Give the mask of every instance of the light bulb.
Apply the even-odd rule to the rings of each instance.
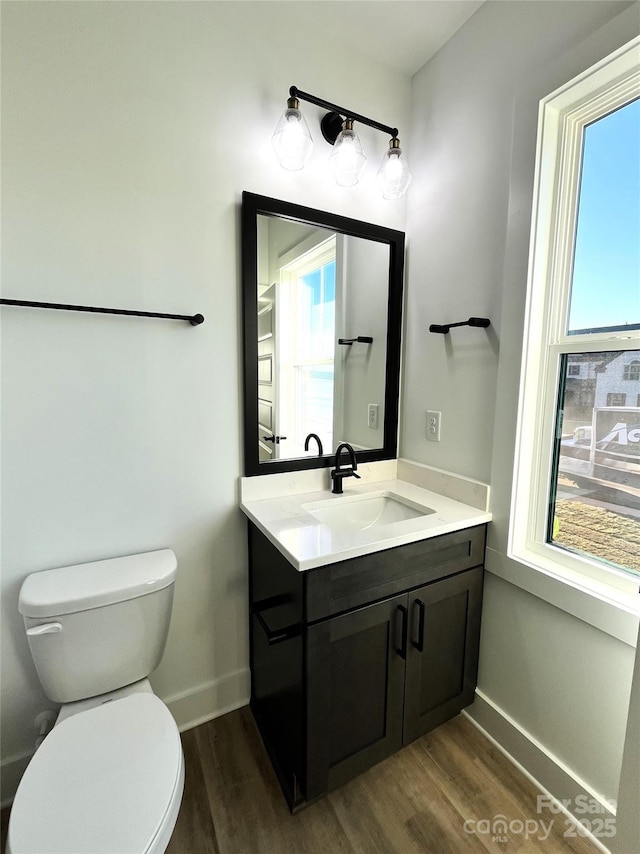
[[[287,107],[280,119],[272,138],[272,144],[281,167],[288,170],[295,171],[302,169],[312,150],[313,142],[306,120],[298,108],[298,100],[290,97],[287,102]]]
[[[384,154],[377,176],[378,183],[385,199],[399,199],[405,194],[412,177],[405,158],[400,147],[398,138],[394,137],[390,142],[388,150]]]
[[[343,125],[343,129],[336,139],[333,152],[330,157],[330,164],[338,186],[352,186],[357,184],[366,163],[367,158],[364,154],[358,135],[353,130],[353,121],[347,118]]]

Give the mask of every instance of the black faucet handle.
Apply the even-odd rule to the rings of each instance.
[[[333,484],[332,493],[337,494],[343,494],[343,479],[350,477],[354,477],[360,480],[360,477],[353,468],[347,467],[349,468],[337,469],[331,470],[330,474]]]

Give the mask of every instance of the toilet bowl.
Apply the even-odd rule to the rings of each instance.
[[[49,733],[25,772],[12,806],[6,852],[10,854],[70,854],[74,852],[93,854],[157,854],[165,851],[178,815],[184,783],[184,764],[180,738],[175,722],[165,705],[152,693],[137,693],[67,717]]]
[[[167,707],[153,692],[146,674],[158,663],[166,638],[176,563],[172,551],[163,551],[38,573],[25,580],[19,601],[30,645],[43,687],[51,698],[63,703],[55,725],[35,753],[20,783],[10,812],[6,854],[161,854],[166,850],[178,815],[184,784],[184,759],[177,725]],[[112,658],[110,639],[124,634],[130,647],[125,651],[116,643],[118,657]],[[140,670],[145,674],[131,684],[123,684],[123,679]],[[99,684],[106,690],[88,697],[85,688]]]

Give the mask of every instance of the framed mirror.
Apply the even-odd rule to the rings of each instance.
[[[244,330],[244,435],[245,472],[246,476],[333,466],[335,449],[342,441],[351,444],[360,463],[395,458],[397,449],[404,251],[404,232],[245,192],[242,199],[243,320]]]

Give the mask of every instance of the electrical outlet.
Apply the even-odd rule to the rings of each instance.
[[[378,420],[379,404],[368,404],[368,427],[372,429],[378,429]]]
[[[427,411],[427,430],[426,432],[428,440],[439,442],[440,440],[441,426],[441,416],[443,414],[439,411]]]

